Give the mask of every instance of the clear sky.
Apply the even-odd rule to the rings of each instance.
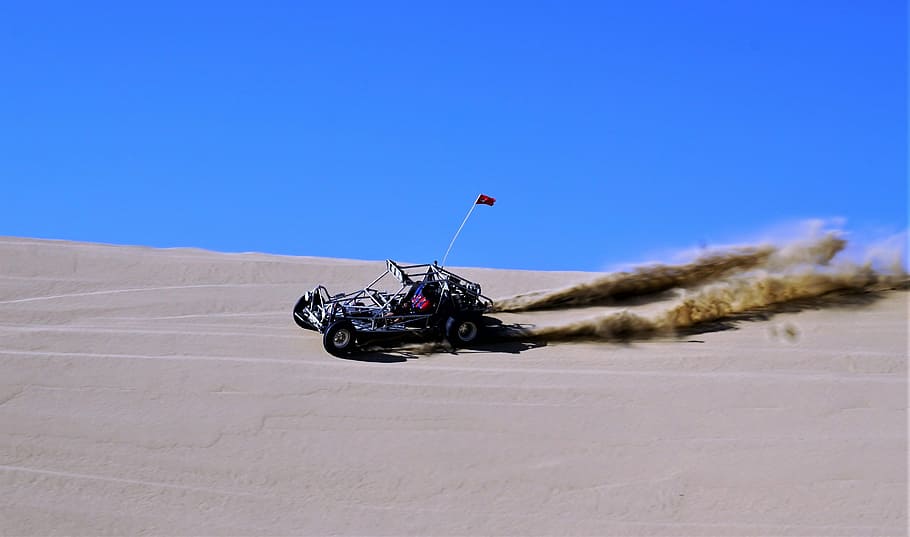
[[[156,246],[193,246],[216,250],[427,262],[440,258],[474,198],[481,192],[497,198],[495,207],[478,206],[454,248],[448,264],[513,268],[594,270],[676,248],[733,241],[771,225],[811,217],[843,217],[851,228],[888,234],[907,228],[907,8],[904,0],[630,1],[257,1],[62,2],[38,0],[0,3],[0,234]]]

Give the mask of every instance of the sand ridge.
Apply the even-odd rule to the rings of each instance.
[[[507,342],[477,350],[422,355],[392,350],[345,361],[324,353],[318,335],[297,329],[289,314],[296,297],[319,282],[337,292],[367,283],[382,270],[383,263],[0,238],[0,485],[6,493],[0,508],[0,533],[12,535],[324,535],[904,535],[907,525],[907,291],[862,289],[839,299],[793,307],[785,308],[709,330],[655,339],[618,342]],[[655,293],[653,302],[580,304],[570,309],[496,313],[503,323],[546,328],[623,314],[651,320],[708,292],[729,296],[730,287],[758,281],[727,273],[679,292]],[[505,297],[595,281],[600,275],[468,269],[455,271],[480,281],[489,296]],[[688,319],[755,309],[739,297],[730,310],[690,309]],[[840,281],[837,270],[825,268],[819,289]],[[781,278],[782,270],[765,268],[767,278]]]

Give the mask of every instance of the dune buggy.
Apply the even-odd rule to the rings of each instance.
[[[480,285],[460,277],[436,264],[400,265],[388,259],[386,271],[363,289],[350,293],[330,295],[324,286],[320,285],[305,293],[298,301],[293,310],[293,318],[299,327],[323,333],[323,345],[326,351],[335,356],[344,357],[374,345],[387,345],[400,342],[439,341],[446,339],[454,347],[468,347],[480,340],[484,333],[483,314],[492,308],[492,300],[482,294]],[[375,288],[387,275],[395,279],[399,290],[392,292],[382,291]]]

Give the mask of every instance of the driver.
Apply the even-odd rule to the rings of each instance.
[[[418,286],[411,300],[411,304],[412,308],[415,313],[426,313],[432,308],[434,299],[436,294],[435,291],[434,286],[421,283]]]

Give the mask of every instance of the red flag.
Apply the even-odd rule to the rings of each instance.
[[[476,204],[483,204],[493,206],[496,200],[495,198],[487,196],[481,193],[475,203]]]

